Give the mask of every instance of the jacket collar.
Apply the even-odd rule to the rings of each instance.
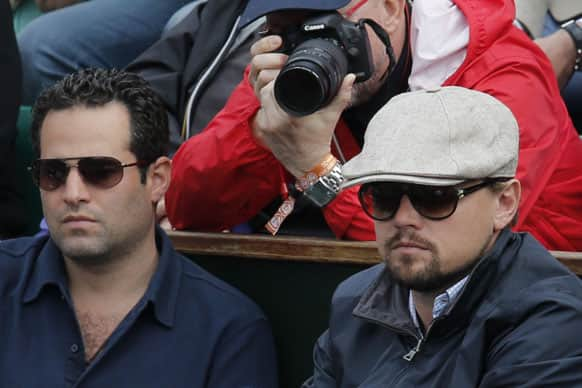
[[[388,272],[384,269],[380,274],[364,292],[353,311],[354,316],[389,328],[395,331],[416,336],[417,331],[410,315],[408,307],[408,298],[410,290],[402,286],[391,278]],[[507,229],[501,232],[492,248],[478,261],[469,276],[469,280],[453,305],[449,307],[447,311],[443,313],[443,321],[450,319],[457,326],[462,326],[462,322],[469,320],[471,316],[498,275],[504,272],[511,263],[511,260],[501,260],[514,256],[517,247],[511,244],[516,235]]]
[[[159,322],[169,327],[173,326],[182,270],[182,262],[176,259],[176,254],[168,237],[161,228],[156,227],[156,243],[159,254],[159,260],[157,268],[151,279],[142,301],[153,305],[154,315]],[[63,258],[61,252],[52,239],[48,238],[36,259],[32,259],[23,273],[24,278],[21,282],[23,286],[22,303],[31,303],[38,299],[40,295],[52,286],[57,287],[62,295],[71,303],[69,293],[67,276]]]

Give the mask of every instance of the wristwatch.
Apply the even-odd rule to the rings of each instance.
[[[575,20],[573,19],[561,25],[561,27],[569,33],[573,40],[575,44],[576,48],[576,59],[574,67],[574,71],[578,71],[582,70],[582,27],[577,23],[582,19]]]
[[[336,162],[334,166],[326,175],[322,176],[313,184],[304,190],[303,194],[313,202],[317,207],[324,207],[335,198],[340,191],[342,182],[344,181],[340,163]]]

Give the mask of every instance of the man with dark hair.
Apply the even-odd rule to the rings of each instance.
[[[251,46],[252,58],[245,76],[223,109],[200,134],[187,140],[174,155],[172,178],[165,204],[169,221],[177,229],[221,231],[248,221],[256,229],[273,233],[292,224],[307,227],[312,220],[320,221],[332,236],[342,239],[374,240],[374,226],[358,205],[356,187],[340,191],[341,165],[360,151],[367,124],[374,113],[392,97],[409,89],[415,90],[444,85],[462,86],[488,93],[503,101],[516,116],[520,129],[520,164],[517,175],[522,183],[523,193],[517,230],[532,232],[548,249],[581,250],[582,208],[579,204],[582,191],[582,144],[570,120],[556,84],[551,65],[538,46],[514,25],[515,7],[513,0],[483,2],[474,0],[415,0],[412,5],[404,0],[250,0],[240,20],[241,25],[266,14],[265,36]],[[293,56],[298,69],[311,61],[313,72],[323,57],[364,60],[369,52],[368,65],[345,71],[320,70],[321,90],[326,89],[325,78],[339,77],[339,91],[330,102],[300,115],[281,102],[280,75],[286,74]],[[306,91],[308,85],[298,76],[289,89],[299,106],[317,97],[317,91]],[[299,49],[305,37],[321,43],[324,48]],[[330,27],[342,25],[348,32],[340,41]],[[369,47],[355,42],[368,41]],[[366,35],[355,32],[364,28]]]
[[[355,275],[340,284],[333,296],[329,328],[319,339],[314,350],[314,376],[305,383],[305,387],[575,387],[582,381],[582,338],[579,333],[582,322],[582,282],[561,264],[528,233],[512,233],[509,228],[517,213],[521,192],[520,182],[515,178],[519,144],[518,125],[510,110],[498,100],[486,94],[459,87],[445,87],[438,89],[406,93],[394,98],[376,113],[368,127],[362,152],[344,165],[345,188],[358,186],[359,204],[375,225],[377,247],[384,262]]]
[[[40,189],[43,210],[51,236],[4,241],[0,246],[0,290],[2,310],[0,321],[0,382],[0,386],[171,387],[276,387],[276,359],[269,325],[257,306],[233,288],[217,279],[174,251],[168,238],[155,222],[155,208],[169,184],[171,164],[166,155],[169,138],[165,111],[159,99],[143,79],[136,75],[118,71],[88,69],[68,76],[41,94],[33,110],[32,134],[34,147],[40,157],[31,166],[33,179]]]

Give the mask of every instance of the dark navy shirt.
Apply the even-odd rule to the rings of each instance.
[[[257,306],[235,289],[214,277],[174,251],[165,233],[157,229],[157,244],[160,255],[158,267],[143,297],[123,320],[90,363],[85,362],[83,341],[73,308],[62,255],[49,237],[26,238],[0,242],[0,387],[12,388],[59,387],[137,387],[141,388],[216,387],[276,387],[276,359],[270,326]]]

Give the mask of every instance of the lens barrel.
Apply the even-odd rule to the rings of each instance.
[[[275,80],[274,91],[275,97],[279,105],[288,113],[295,116],[304,116],[313,113],[329,103],[337,93],[347,72],[348,60],[341,47],[334,40],[318,38],[307,40],[300,44],[290,55],[287,62]]]

